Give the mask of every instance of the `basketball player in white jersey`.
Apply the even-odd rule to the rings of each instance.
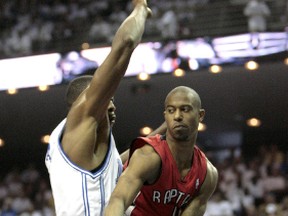
[[[78,78],[71,82],[68,88],[67,95],[67,102],[71,107],[66,118],[55,128],[51,135],[49,146],[47,152],[45,161],[49,174],[56,212],[57,216],[67,215],[68,216],[101,216],[119,177],[122,171],[122,163],[111,132],[111,126],[115,120],[115,107],[112,98],[119,84],[125,73],[129,63],[130,58],[134,50],[141,40],[144,31],[146,19],[151,15],[151,10],[148,8],[146,0],[133,0],[133,4],[134,8],[132,12],[124,21],[117,31],[113,41],[111,51],[103,63],[96,71],[93,77],[86,76]]]

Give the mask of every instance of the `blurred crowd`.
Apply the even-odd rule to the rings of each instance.
[[[77,0],[12,0],[8,1],[2,1],[0,5],[0,59],[5,58],[52,52],[66,52],[75,49],[81,49],[81,45],[86,42],[93,45],[98,46],[110,44],[113,36],[116,30],[131,10],[131,1],[117,0]],[[146,39],[151,41],[156,39],[166,40],[184,38],[190,38],[198,35],[204,37],[212,33],[218,35],[222,32],[227,32],[224,34],[241,33],[257,29],[261,27],[260,31],[267,30],[266,17],[277,22],[270,25],[276,27],[278,20],[287,24],[288,16],[288,4],[286,0],[279,0],[275,1],[267,0],[221,0],[150,0],[149,4],[153,11],[153,17],[148,20],[146,29],[144,35]],[[264,4],[264,1],[269,1],[269,5]],[[282,26],[277,28],[283,30]],[[247,24],[245,16],[247,16]]]
[[[219,180],[218,187],[208,203],[205,216],[288,216],[288,152],[279,149],[278,145],[272,144],[272,145],[260,147],[259,151],[253,158],[249,159],[242,156],[240,151],[229,150],[228,156],[219,160],[215,161],[219,174]],[[0,179],[0,216],[54,216],[54,212],[53,199],[47,175],[43,175],[32,163],[24,169],[14,169],[9,172]],[[213,159],[214,152],[210,152],[206,154]]]
[[[230,156],[217,163],[217,166],[219,174],[219,184],[214,194],[208,204],[205,216],[288,216],[288,152],[279,149],[279,146],[275,144],[261,146],[252,158],[246,159],[243,154],[242,156],[240,151],[231,151]]]
[[[131,10],[131,1],[107,0],[109,1],[75,0],[49,0],[45,1],[33,0],[13,0],[0,2],[0,26],[1,30],[0,37],[0,58],[27,55],[37,52],[39,53],[55,49],[65,50],[65,46],[72,46],[81,42],[98,43],[110,43],[116,30]],[[174,1],[152,0],[149,2],[154,14],[153,18],[149,20],[147,30],[145,34],[151,37],[155,36],[167,38],[174,38],[182,34],[189,34],[188,22],[192,21],[194,14],[192,10],[205,4],[210,0],[180,0]],[[175,14],[178,9],[181,13]]]
[[[13,169],[0,179],[0,215],[3,216],[55,216],[54,210],[53,199],[50,187],[48,178],[41,175],[39,170],[32,164],[30,164],[24,169],[20,169],[17,167]]]

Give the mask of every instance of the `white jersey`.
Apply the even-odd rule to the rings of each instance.
[[[106,205],[107,205],[111,194],[122,171],[122,165],[120,157],[116,147],[112,133],[110,136],[110,141],[107,154],[102,164],[97,170],[93,172],[82,169],[72,162],[63,151],[60,141],[66,121],[65,118],[53,131],[50,137],[49,146],[46,154],[45,163],[49,173],[51,186],[55,205],[56,213],[57,216],[102,216]]]

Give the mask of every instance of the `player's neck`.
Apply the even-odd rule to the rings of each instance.
[[[190,142],[180,142],[182,143],[170,141],[168,139],[168,145],[173,156],[176,162],[179,169],[186,168],[191,166],[194,152],[194,144]]]
[[[189,148],[181,146],[177,145],[169,145],[170,150],[174,159],[180,175],[183,180],[191,168],[193,159],[194,152],[194,148],[191,148],[191,144]]]
[[[180,152],[180,154],[187,155],[185,154],[191,155],[189,154],[193,153],[195,144],[196,142],[197,137],[190,137],[185,140],[181,140],[173,138],[172,136],[167,133],[166,136],[166,140],[171,150],[178,152]]]

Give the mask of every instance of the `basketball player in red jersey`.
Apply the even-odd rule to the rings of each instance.
[[[203,120],[205,112],[201,107],[201,101],[199,96],[193,89],[183,86],[179,86],[172,90],[166,97],[164,115],[167,126],[166,134],[162,136],[158,135],[147,138],[137,138],[132,144],[130,150],[130,156],[127,167],[121,176],[105,211],[105,216],[110,216],[123,215],[126,210],[126,215],[138,216],[175,215],[203,216],[205,212],[207,202],[215,190],[218,180],[218,174],[217,170],[209,161],[201,150],[196,146],[196,142],[199,122]]]

